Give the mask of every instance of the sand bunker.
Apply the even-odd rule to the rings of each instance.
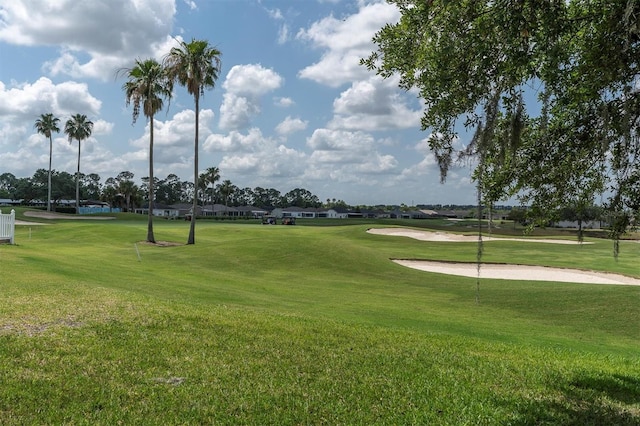
[[[595,284],[630,285],[640,285],[640,279],[617,274],[561,268],[521,265],[493,264],[481,264],[479,277],[485,279],[495,279],[564,282]],[[429,272],[468,277],[478,277],[477,263],[439,262],[435,261],[413,260],[394,260],[395,263],[408,267]],[[370,229],[366,231],[372,234],[411,237],[422,241],[443,242],[472,242],[477,241],[477,236],[453,234],[443,232],[421,231],[399,228],[387,228],[383,229]],[[577,241],[561,240],[500,238],[483,236],[483,241],[493,241],[498,240],[564,244],[581,244]]]
[[[599,272],[537,266],[497,264],[481,264],[480,273],[480,278],[515,280],[566,282],[592,284],[635,285],[640,285],[640,280],[622,275]],[[478,277],[477,263],[470,263],[441,262],[417,260],[394,260],[394,262],[407,267],[430,272],[469,277]]]
[[[78,220],[111,220],[115,218],[107,216],[85,215],[65,214],[51,212],[34,210],[32,211],[25,211],[24,215],[28,217],[34,217],[44,219],[55,219]]]
[[[422,231],[400,228],[372,228],[367,230],[368,233],[380,235],[399,236],[412,238],[423,241],[442,242],[476,242],[478,239],[477,235],[465,235],[442,232],[426,231]],[[520,238],[507,238],[482,236],[483,241],[516,241],[555,244],[566,244],[570,245],[581,244],[592,244],[590,243],[584,243],[574,240],[544,239]]]

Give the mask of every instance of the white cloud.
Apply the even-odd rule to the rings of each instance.
[[[219,125],[222,130],[236,130],[245,128],[249,126],[252,117],[260,112],[260,107],[258,103],[246,97],[238,96],[232,93],[225,93],[223,96],[223,101],[220,107],[220,118]]]
[[[325,129],[316,129],[307,141],[307,145],[314,150],[330,151],[362,150],[371,150],[375,142],[374,138],[368,133],[356,131],[357,132],[339,130]]]
[[[285,137],[293,133],[300,131],[305,130],[308,124],[309,123],[298,118],[292,118],[288,115],[284,120],[277,125],[275,131],[280,135]]]
[[[291,98],[285,97],[275,98],[274,103],[275,105],[281,107],[289,107],[295,105],[295,103]]]
[[[93,126],[92,135],[96,136],[103,135],[108,135],[112,133],[114,126],[114,124],[101,119],[100,119],[93,121],[94,125]]]
[[[231,68],[222,86],[226,90],[220,110],[220,128],[227,130],[239,130],[248,127],[252,117],[260,113],[260,97],[279,88],[283,83],[282,77],[272,70],[265,68],[258,64],[250,64],[246,65],[237,65]]]
[[[282,12],[277,8],[273,9],[266,9],[268,14],[272,19],[276,20],[280,20],[284,19]]]
[[[341,129],[356,129],[368,131],[396,129],[416,128],[420,127],[420,118],[423,112],[419,110],[412,110],[407,104],[407,98],[398,91],[396,79],[383,80],[377,76],[364,81],[354,82],[350,88],[341,93],[340,97],[335,100],[333,105],[335,116],[327,127]]]
[[[373,3],[360,3],[360,9],[356,14],[340,19],[330,16],[314,23],[307,29],[301,29],[295,37],[301,40],[307,41],[314,47],[324,50],[322,57],[318,62],[303,69],[299,72],[299,76],[332,87],[336,87],[357,79],[365,78],[368,72],[365,67],[359,65],[360,58],[366,57],[375,48],[371,40],[374,34],[387,23],[393,23],[398,21],[400,14],[396,7],[385,2],[375,2]]]
[[[279,29],[277,42],[281,45],[286,43],[289,39],[290,34],[289,32],[289,28],[287,24],[282,24]]]
[[[217,151],[230,152],[232,151],[249,152],[257,150],[261,145],[265,143],[265,139],[259,128],[251,128],[246,135],[237,131],[231,131],[228,135],[217,134],[213,134],[208,137],[203,145],[206,152]]]
[[[234,131],[226,135],[211,135],[205,143],[205,151],[223,151],[229,153],[224,155],[219,165],[220,169],[226,174],[235,175],[241,177],[249,174],[260,179],[266,179],[286,177],[301,177],[306,167],[306,154],[278,143],[272,138],[264,137],[259,129],[253,128],[246,134]]]
[[[154,119],[154,165],[157,166],[158,175],[184,172],[188,174],[192,166],[193,161],[195,114],[193,110],[182,110],[166,121]],[[149,122],[146,123],[144,134],[129,143],[137,149],[135,159],[140,160],[148,158],[149,136]],[[214,112],[209,109],[200,110],[199,125],[200,140],[206,140],[212,133],[210,127],[214,117]]]
[[[246,97],[258,97],[270,92],[278,88],[282,85],[283,81],[282,77],[272,70],[265,68],[258,64],[250,64],[246,65],[236,65],[231,68],[226,77],[223,87],[227,92]]]
[[[132,58],[148,56],[154,52],[157,45],[165,42],[172,29],[173,18],[176,11],[175,0],[94,0],[90,1],[60,0],[44,2],[37,0],[16,0],[9,2],[3,2],[0,18],[0,40],[12,44],[30,46],[61,46],[60,57],[46,63],[44,68],[54,75],[67,74],[75,78],[88,76],[107,80],[113,78],[115,70],[124,65]]]
[[[101,101],[90,95],[87,84],[72,82],[64,82],[56,85],[48,78],[42,77],[32,84],[24,83],[8,88],[0,81],[0,123],[5,120],[18,118],[28,120],[35,119],[44,112],[51,112],[62,120],[64,116],[80,112],[90,117],[98,115],[101,107]]]
[[[197,9],[197,5],[195,1],[191,0],[183,0],[186,5],[192,10],[196,10]]]
[[[313,150],[305,175],[310,178],[319,179],[330,177],[340,182],[358,182],[363,183],[368,181],[372,175],[393,173],[398,165],[398,161],[391,155],[379,153],[377,149],[379,144],[370,134],[363,132],[356,132],[326,129],[317,129],[307,141],[307,145]]]

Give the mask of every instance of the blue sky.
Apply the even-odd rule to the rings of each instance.
[[[222,51],[222,72],[214,90],[206,92],[201,102],[200,169],[219,167],[222,180],[228,179],[238,187],[276,188],[284,194],[293,188],[305,188],[323,200],[335,198],[354,204],[475,203],[475,192],[468,166],[450,170],[446,185],[440,184],[437,166],[425,143],[430,131],[420,131],[421,102],[414,93],[397,89],[397,79],[382,80],[357,63],[374,48],[370,37],[386,23],[396,22],[400,15],[394,6],[377,0],[0,0],[0,174],[9,172],[18,177],[31,177],[37,168],[48,168],[48,140],[34,131],[33,124],[40,114],[52,112],[61,120],[61,129],[71,114],[84,113],[94,122],[93,136],[82,145],[81,172],[100,174],[102,182],[124,170],[133,172],[136,180],[148,175],[148,125],[143,116],[132,126],[131,108],[126,108],[121,78],[116,78],[117,69],[132,66],[135,58],[162,58],[178,40],[205,39]],[[155,117],[154,174],[161,179],[172,173],[187,181],[192,181],[194,101],[182,88],[177,88],[169,105]],[[77,142],[70,144],[62,132],[54,136],[53,169],[74,173],[76,166]]]

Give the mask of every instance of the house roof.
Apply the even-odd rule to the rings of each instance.
[[[153,207],[154,209],[171,210],[177,210],[179,209],[174,206],[172,206],[160,203],[154,202]],[[148,209],[149,205],[150,204],[146,203],[141,206],[142,209]]]

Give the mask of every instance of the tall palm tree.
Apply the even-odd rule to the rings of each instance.
[[[210,167],[205,170],[205,172],[201,174],[200,178],[203,182],[203,191],[206,191],[207,186],[211,185],[211,197],[212,213],[213,211],[215,184],[220,178],[219,169],[216,167]]]
[[[82,141],[90,137],[93,129],[93,122],[87,119],[87,116],[79,113],[72,116],[65,124],[64,133],[67,134],[70,144],[74,139],[78,141],[78,151],[77,170],[75,179],[76,185],[76,213],[79,213],[79,202],[80,198],[79,191],[80,164],[81,142]]]
[[[150,133],[149,146],[149,173],[148,196],[148,223],[147,242],[155,243],[153,228],[154,181],[153,166],[154,136],[154,114],[163,108],[163,99],[171,97],[171,86],[164,69],[160,63],[153,59],[147,59],[143,61],[137,59],[133,68],[125,69],[128,80],[123,86],[126,97],[126,106],[133,104],[133,124],[138,119],[141,109],[145,117],[149,118],[149,129]]]
[[[50,145],[49,148],[49,159],[48,182],[47,211],[51,211],[51,196],[52,198],[51,189],[52,185],[51,181],[52,167],[52,133],[54,132],[58,133],[60,130],[58,126],[59,119],[51,113],[43,114],[35,121],[34,126],[37,132],[49,138]]]
[[[237,187],[229,180],[225,180],[219,185],[219,189],[220,193],[224,196],[225,200],[225,211],[228,216],[228,200],[231,195],[236,191]]]
[[[220,58],[222,52],[210,46],[208,41],[192,39],[189,43],[180,40],[178,47],[173,47],[164,59],[165,66],[172,81],[177,81],[180,85],[185,86],[189,94],[193,95],[195,106],[195,132],[194,155],[194,188],[196,192],[193,199],[193,208],[189,236],[187,244],[195,244],[195,220],[197,208],[198,170],[199,111],[200,96],[204,95],[205,88],[213,88],[220,72],[221,63]]]

